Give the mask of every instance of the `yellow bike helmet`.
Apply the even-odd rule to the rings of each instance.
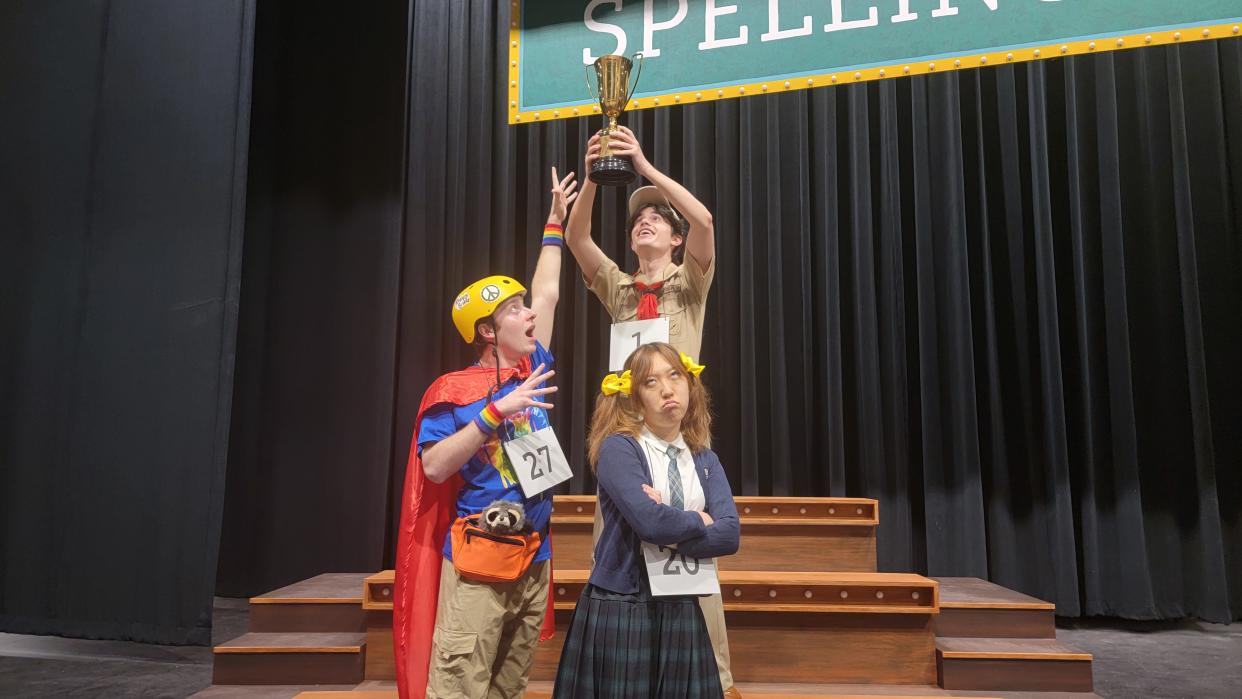
[[[453,303],[452,316],[454,324],[466,343],[473,343],[475,339],[475,331],[477,322],[491,316],[502,302],[515,295],[526,293],[526,288],[512,278],[501,275],[493,275],[479,280],[462,290]]]

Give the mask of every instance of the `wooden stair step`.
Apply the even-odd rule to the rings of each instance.
[[[250,599],[249,631],[254,632],[363,632],[366,628],[365,614],[362,605],[363,582],[369,575],[365,573],[326,573]]]
[[[738,496],[734,500],[742,524],[767,524],[788,522],[811,525],[848,525],[873,526],[878,524],[878,501],[871,498],[791,497]],[[593,524],[597,500],[593,495],[555,495],[553,506],[553,522]]]
[[[943,694],[858,694],[816,693],[756,692],[745,690],[739,685],[739,690],[746,699],[907,699],[920,696],[948,696]],[[302,691],[293,699],[398,699],[397,690],[387,691],[361,690],[342,691]],[[531,689],[524,694],[524,699],[551,699],[552,691]],[[1000,699],[996,697],[972,695],[976,699]]]
[[[886,685],[846,685],[766,683],[740,683],[736,686],[746,699],[907,699],[911,697],[959,697],[968,696],[974,699],[1000,699],[1007,697],[1026,699],[1101,699],[1098,695],[1091,693],[1003,693],[955,692],[932,686]],[[368,681],[349,691],[321,689],[307,690],[296,695],[296,699],[399,699],[394,681]],[[552,692],[552,681],[531,681],[524,699],[550,699]]]
[[[363,680],[366,633],[313,633],[297,632],[263,633],[251,632],[214,647],[213,685],[272,685],[357,684]]]
[[[935,627],[937,637],[998,638],[1055,638],[1055,605],[979,578],[957,577],[940,577],[935,579],[940,585],[940,614],[936,620]]]
[[[355,685],[349,683],[336,685],[212,685],[192,695],[187,699],[292,699],[299,694],[312,688],[317,691],[324,692],[348,692],[354,689]]]
[[[727,622],[733,675],[740,682],[837,682],[930,685],[936,682],[934,637],[930,626],[937,611],[937,583],[919,575],[888,573],[814,573],[723,571],[719,574]],[[587,571],[557,571],[553,585],[558,630],[566,630],[576,602],[587,579]],[[565,634],[559,633],[551,641],[539,645],[531,679],[552,680]]]
[[[869,685],[819,685],[767,683],[739,683],[738,689],[746,699],[908,699],[912,697],[943,697],[954,696],[951,692],[933,686]],[[306,690],[296,695],[296,699],[398,699],[395,682],[368,682],[351,691]],[[548,681],[531,681],[524,695],[525,699],[551,699],[553,683]],[[1000,699],[994,696],[970,693],[976,699]]]
[[[938,584],[933,580],[919,575],[899,573],[815,572],[765,572],[724,570],[718,574],[726,612],[865,613],[898,614],[935,614],[938,609]],[[554,574],[554,594],[556,610],[572,610],[589,578],[589,570],[557,570]],[[392,610],[393,571],[382,571],[365,580],[364,607],[369,610]]]
[[[866,498],[745,497],[735,497],[742,533],[739,552],[718,560],[721,569],[768,571],[843,571],[876,572],[876,531],[879,519],[879,501]],[[591,533],[597,501],[594,496],[559,496],[554,497],[552,527],[556,550],[555,563],[559,568],[576,569],[589,568],[592,554]]]
[[[323,653],[332,654],[361,652],[365,645],[365,633],[307,633],[297,632],[261,633],[249,632],[217,646],[212,650],[216,654],[311,653]]]
[[[724,570],[718,573],[725,612],[936,614],[938,585],[933,580],[912,574],[888,573],[765,572]],[[573,609],[580,594],[589,577],[589,570],[559,570],[555,572],[554,593],[556,609]]]
[[[930,684],[936,681],[933,620],[938,611],[938,585],[934,580],[913,574],[887,573],[856,573],[723,571],[719,573],[736,678],[767,682],[875,682],[897,684]],[[570,618],[590,574],[585,570],[558,570],[554,572],[553,591],[558,632],[551,641],[539,644],[531,677],[536,680],[552,680]],[[393,571],[383,571],[367,578],[364,606],[376,616],[392,609]],[[391,645],[391,628],[370,628],[368,637],[376,647],[374,662],[368,653],[367,677],[375,680],[392,677],[393,666],[384,649]]]
[[[971,638],[941,638],[936,640],[937,667],[941,688],[962,690],[982,690],[1092,692],[1092,655],[1075,649],[1053,639]]]

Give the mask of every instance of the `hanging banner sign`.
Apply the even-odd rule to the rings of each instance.
[[[723,99],[1148,46],[1239,36],[1242,0],[510,0],[509,122],[522,123],[601,114],[593,61],[601,55],[617,54],[635,58],[629,84],[637,88],[624,110],[688,104]]]

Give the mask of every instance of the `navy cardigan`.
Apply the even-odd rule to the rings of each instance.
[[[680,552],[696,558],[706,558],[733,554],[738,550],[740,525],[730,486],[717,456],[709,449],[693,455],[695,468],[705,495],[705,510],[713,519],[713,525],[706,526],[698,512],[677,510],[667,505],[654,502],[640,486],[653,484],[643,449],[634,437],[616,434],[604,440],[596,470],[603,527],[595,552],[595,564],[588,581],[593,585],[620,594],[633,594],[639,591],[644,565],[640,541],[663,545],[676,544]]]

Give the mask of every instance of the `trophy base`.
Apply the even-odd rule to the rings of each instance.
[[[598,185],[609,186],[626,186],[638,178],[628,158],[616,156],[606,156],[598,159],[592,166],[589,179]]]

